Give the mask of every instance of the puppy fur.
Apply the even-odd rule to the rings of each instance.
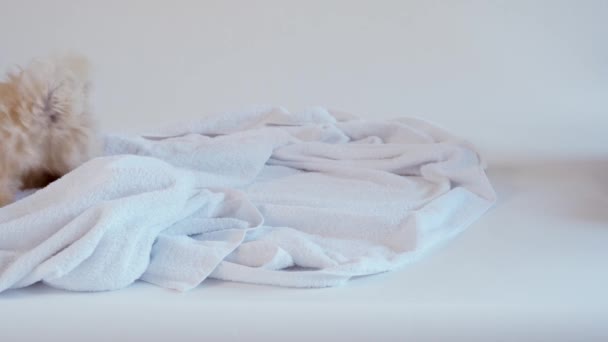
[[[25,68],[8,73],[5,81],[0,83],[0,207],[10,203],[19,189],[42,187],[67,173],[84,162],[100,153],[100,146],[94,122],[88,108],[88,62],[78,55],[40,61],[35,61]]]

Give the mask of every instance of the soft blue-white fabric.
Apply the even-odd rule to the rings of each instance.
[[[125,287],[139,279],[168,288],[187,291],[208,278],[295,287],[322,287],[338,285],[352,277],[388,271],[416,260],[435,247],[448,241],[482,215],[495,202],[495,194],[485,175],[483,162],[469,144],[422,120],[409,118],[387,121],[371,121],[320,108],[292,114],[281,108],[267,108],[219,115],[167,128],[146,136],[106,136],[106,156],[88,162],[49,186],[0,209],[0,291],[27,286],[40,281],[57,288],[82,291],[114,290]]]

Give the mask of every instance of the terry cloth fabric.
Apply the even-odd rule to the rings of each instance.
[[[219,115],[164,129],[147,136],[106,135],[106,155],[92,160],[45,188],[0,209],[0,291],[27,286],[40,281],[57,288],[81,291],[115,290],[125,287],[139,279],[161,286],[184,291],[195,287],[207,278],[295,287],[324,287],[338,285],[353,277],[389,271],[418,259],[434,248],[450,240],[483,214],[495,202],[495,194],[484,172],[484,165],[470,144],[423,120],[410,118],[384,121],[363,120],[351,115],[318,108],[292,114],[281,108],[267,108]]]

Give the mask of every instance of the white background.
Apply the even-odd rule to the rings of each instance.
[[[420,116],[435,122],[474,142],[489,160],[517,157],[526,159],[601,158],[608,154],[608,55],[608,1],[563,1],[541,0],[519,1],[391,1],[314,0],[306,1],[264,0],[250,1],[208,0],[119,0],[97,1],[75,0],[0,0],[0,70],[36,57],[70,50],[88,55],[95,68],[94,108],[105,130],[134,132],[168,122],[260,104],[282,105],[293,111],[318,104],[371,117]]]
[[[499,203],[450,245],[406,269],[379,276],[355,280],[340,289],[296,290],[208,281],[190,293],[178,294],[141,283],[121,291],[91,294],[68,293],[40,286],[4,293],[0,297],[0,340],[71,340],[104,341],[120,339],[177,340],[223,339],[254,340],[257,333],[271,340],[320,340],[334,333],[350,340],[429,340],[478,341],[501,340],[606,341],[608,233],[608,133],[608,1],[495,0],[479,1],[240,0],[106,0],[0,0],[0,70],[36,57],[71,50],[88,55],[94,66],[94,108],[105,130],[135,132],[165,123],[260,104],[282,105],[295,111],[315,104],[353,112],[371,118],[417,115],[434,121],[475,143],[491,162],[489,175],[499,195]],[[531,161],[513,163],[512,158]]]

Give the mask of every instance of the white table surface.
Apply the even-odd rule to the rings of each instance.
[[[395,272],[353,280],[344,287],[312,290],[292,289],[249,285],[209,280],[190,292],[178,293],[139,282],[124,290],[102,293],[71,293],[52,289],[42,285],[0,293],[0,341],[205,341],[228,340],[250,341],[269,340],[301,341],[334,340],[493,341],[608,341],[608,162],[495,163],[489,170],[489,175],[500,197],[498,205],[451,243],[422,261]]]

